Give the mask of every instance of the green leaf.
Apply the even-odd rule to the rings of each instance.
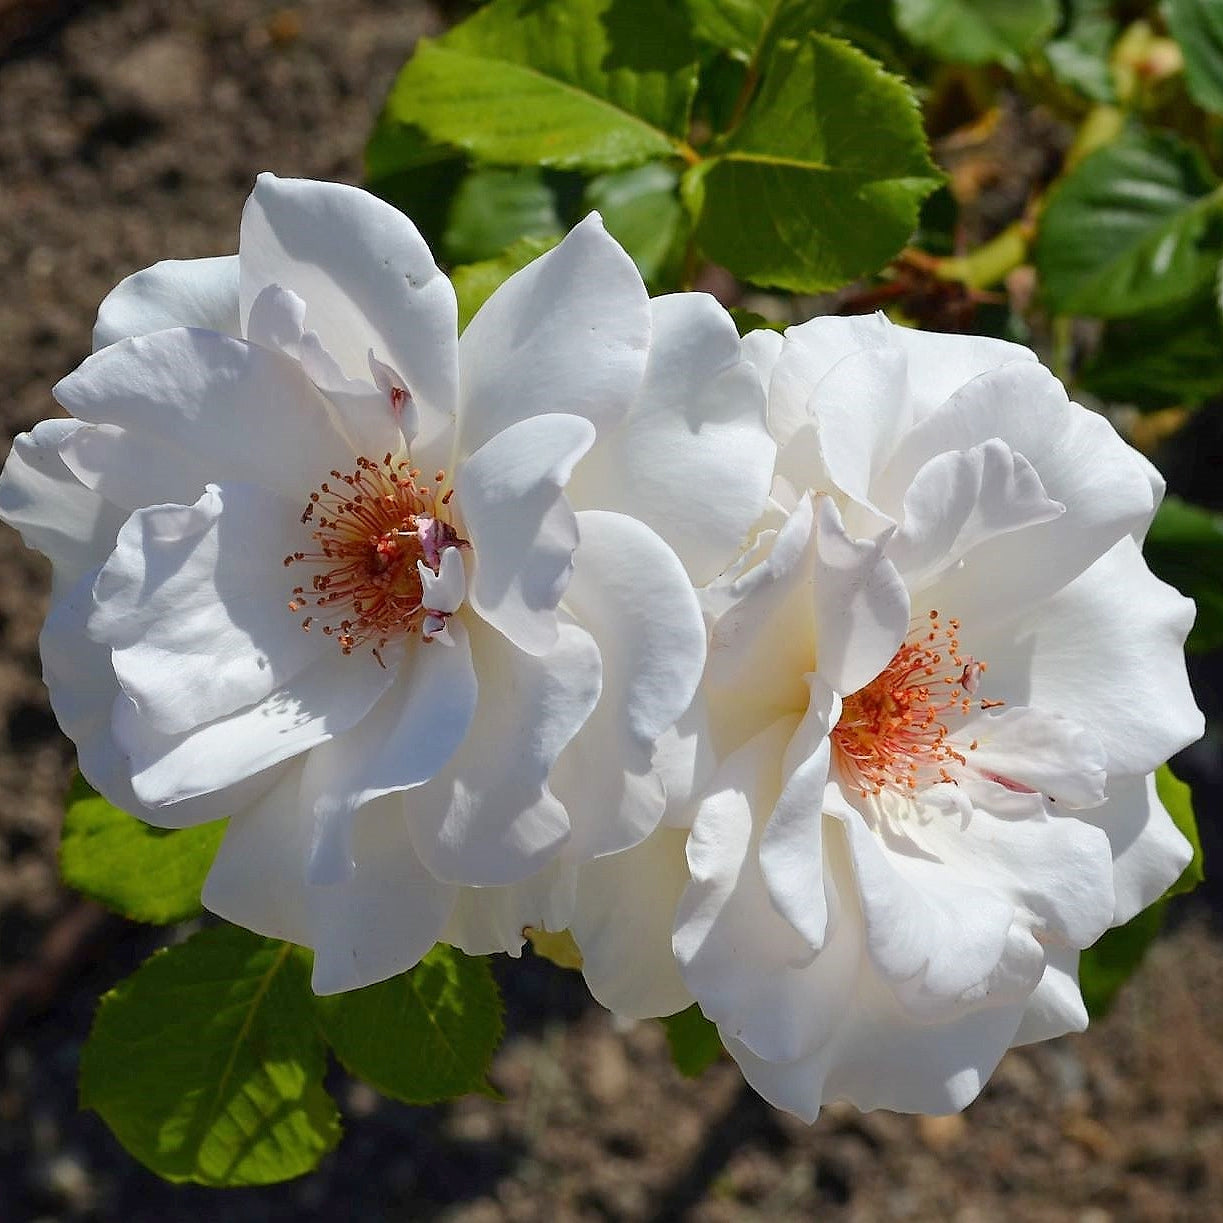
[[[442,241],[442,249],[447,259],[459,263],[469,263],[493,259],[521,238],[559,238],[567,228],[558,212],[556,197],[540,170],[532,168],[515,169],[479,169],[465,176],[454,195]]]
[[[625,248],[635,261],[643,278],[652,285],[660,284],[669,265],[677,261],[686,227],[686,215],[678,197],[679,174],[670,166],[655,162],[637,168],[595,178],[587,186],[582,210],[596,209],[601,213],[607,229]]]
[[[60,871],[65,883],[120,914],[138,921],[169,925],[201,913],[200,892],[225,831],[224,820],[179,830],[157,829],[113,806],[93,790],[78,773],[70,788],[59,852]]]
[[[723,1048],[716,1026],[703,1015],[696,1003],[686,1010],[662,1019],[674,1065],[685,1077],[696,1078],[721,1057]]]
[[[683,183],[684,200],[697,220],[696,239],[708,257],[750,282],[803,292],[830,290],[883,266],[907,240],[915,228],[920,201],[941,182],[940,174],[929,158],[917,104],[908,87],[868,57],[842,41],[814,33],[800,43],[780,43],[767,69],[761,91],[721,155],[688,170]]]
[[[1176,776],[1166,763],[1156,770],[1155,778],[1157,794],[1176,826],[1192,846],[1193,856],[1176,882],[1168,890],[1164,896],[1170,897],[1191,892],[1205,880],[1203,852],[1193,806],[1191,788]]]
[[[1223,114],[1223,7],[1215,0],[1168,0],[1164,10],[1170,31],[1178,43],[1184,56],[1186,80],[1190,94],[1205,110]]]
[[[1163,925],[1170,897],[1191,891],[1203,880],[1202,851],[1193,810],[1189,787],[1175,776],[1166,764],[1156,770],[1155,779],[1158,796],[1178,828],[1193,846],[1193,857],[1177,881],[1172,884],[1162,897],[1123,926],[1107,931],[1095,945],[1081,954],[1079,972],[1081,989],[1090,1017],[1096,1018],[1105,1013],[1120,988],[1136,969]]]
[[[343,1066],[389,1097],[411,1104],[429,1104],[470,1092],[487,1091],[487,1070],[503,1032],[501,997],[485,958],[468,956],[440,943],[414,969],[390,980],[358,990],[315,999],[322,1030]]]
[[[80,1104],[98,1112],[130,1155],[167,1180],[217,1186],[261,1185],[282,1181],[312,1170],[340,1138],[337,1108],[322,1086],[327,1053],[313,1017],[307,958],[291,945],[264,939],[237,927],[222,925],[204,929],[182,944],[159,951],[102,999],[80,1061]]]
[[[1205,651],[1223,646],[1223,516],[1190,504],[1174,496],[1167,496],[1160,506],[1145,541],[1143,554],[1154,573],[1197,603],[1197,617],[1187,643],[1190,651]]]
[[[1195,298],[1184,304],[1108,323],[1100,347],[1079,375],[1081,385],[1106,399],[1152,409],[1178,404],[1194,405],[1223,392],[1223,328],[1212,287],[1205,287]]]
[[[478,160],[495,165],[539,165],[599,172],[682,154],[697,78],[697,55],[683,11],[647,0],[494,0],[438,41],[422,40],[394,84],[384,112],[387,121],[417,128],[431,142],[464,150]]]
[[[1137,968],[1151,943],[1158,934],[1164,922],[1166,902],[1158,901],[1140,913],[1125,925],[1109,930],[1090,948],[1081,954],[1079,968],[1080,987],[1089,1016],[1096,1020],[1106,1012],[1120,989]]]
[[[1186,301],[1213,279],[1223,247],[1220,187],[1197,151],[1169,134],[1133,129],[1083,160],[1053,192],[1043,213],[1034,254],[1047,301],[1054,312],[1112,318],[1128,316]]]
[[[556,244],[558,239],[525,238],[515,243],[495,258],[455,268],[450,276],[458,299],[458,324],[460,330],[464,329],[489,297],[507,278]]]
[[[727,51],[748,62],[761,59],[772,42],[785,37],[801,37],[811,31],[824,29],[846,0],[685,0],[696,38]]]
[[[1060,20],[1058,0],[894,0],[896,21],[908,38],[944,61],[976,64],[999,62],[1015,67],[1023,57],[1039,48],[1055,30]]]
[[[1109,103],[1115,100],[1115,91],[1110,64],[1110,53],[1118,32],[1118,24],[1112,16],[1111,0],[1070,0],[1070,14],[1068,27],[1062,35],[1045,46],[1045,54],[1055,78],[1062,83],[1076,89],[1094,101]]]

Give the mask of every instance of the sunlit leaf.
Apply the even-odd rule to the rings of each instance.
[[[414,969],[379,984],[315,1000],[323,1032],[343,1066],[391,1098],[414,1104],[430,1104],[470,1092],[486,1090],[488,1068],[503,1031],[501,997],[485,958],[468,956],[448,946],[438,945]]]
[[[1014,66],[1025,56],[1040,47],[1056,29],[1061,16],[1057,0],[894,0],[898,25],[913,42],[946,61],[978,64],[997,61]]]
[[[860,52],[837,39],[813,33],[800,43],[781,43],[769,64],[761,92],[720,155],[690,170],[684,180],[684,197],[697,221],[696,239],[709,258],[754,283],[799,291],[830,290],[884,265],[915,230],[920,201],[942,181],[929,156],[916,102],[907,86]]]
[[[420,130],[430,142],[463,150],[479,160],[494,165],[536,165],[604,171],[675,155],[682,149],[697,81],[697,56],[683,12],[645,0],[493,0],[438,41],[422,40],[394,84],[384,112],[385,121]]]
[[[113,806],[98,794],[78,774],[70,788],[59,852],[61,876],[70,886],[115,911],[134,920],[167,925],[201,913],[200,892],[224,833],[225,821],[216,821],[180,830],[167,830],[153,827]]]
[[[285,1180],[311,1170],[340,1137],[337,1109],[322,1085],[327,1053],[314,1018],[306,957],[290,945],[264,939],[234,926],[222,925],[202,930],[184,943],[159,952],[103,997],[80,1061],[81,1106],[97,1110],[128,1153],[167,1180],[217,1186],[261,1185]]]
[[[1180,46],[1185,61],[1185,74],[1189,90],[1194,99],[1206,110],[1223,114],[1223,6],[1216,0],[1167,0],[1164,9],[1170,31]]]
[[[1083,160],[1052,193],[1042,218],[1034,255],[1047,301],[1054,312],[1112,318],[1128,316],[1185,301],[1213,280],[1223,247],[1223,194],[1198,152],[1169,134],[1133,129]]]

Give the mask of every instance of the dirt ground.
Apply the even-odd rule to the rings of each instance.
[[[165,1185],[131,1162],[95,1116],[76,1111],[75,1066],[97,996],[155,947],[158,933],[113,921],[58,888],[53,855],[72,751],[56,730],[39,679],[36,638],[46,604],[47,567],[0,526],[0,1220],[277,1220],[352,1217],[379,1220],[868,1220],[1038,1221],[1223,1220],[1223,936],[1218,895],[1188,901],[1110,1015],[1086,1034],[1009,1055],[978,1103],[956,1119],[916,1119],[833,1107],[810,1129],[760,1103],[727,1062],[692,1084],[671,1070],[658,1024],[621,1028],[583,996],[579,979],[538,961],[502,965],[511,1030],[492,1075],[506,1102],[474,1098],[432,1111],[393,1105],[337,1074],[333,1086],[346,1114],[347,1138],[316,1174],[282,1188],[214,1193]],[[289,7],[266,0],[114,0],[108,3],[0,0],[0,410],[6,439],[54,411],[48,388],[86,354],[96,304],[121,276],[163,257],[203,256],[233,250],[241,205],[258,171],[359,181],[362,141],[394,73],[418,35],[438,27],[439,17],[415,0],[306,0]],[[1184,763],[1198,779],[1215,784],[1199,814],[1217,845],[1220,751],[1216,740]]]

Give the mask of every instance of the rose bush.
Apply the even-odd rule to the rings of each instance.
[[[1203,732],[1182,659],[1193,604],[1150,575],[1139,547],[1164,490],[1161,477],[1098,416],[1070,402],[1059,382],[1024,348],[991,339],[919,333],[877,317],[816,319],[780,335],[757,332],[746,341],[768,389],[770,426],[779,448],[771,505],[748,552],[703,594],[713,627],[702,691],[717,771],[689,812],[690,834],[666,825],[635,850],[585,866],[574,927],[593,992],[611,1008],[639,1015],[672,1013],[696,999],[755,1088],[773,1103],[812,1121],[825,1101],[845,1097],[860,1107],[943,1113],[972,1100],[1008,1047],[1083,1028],[1087,1019],[1076,979],[1078,952],[1155,900],[1186,866],[1191,850],[1156,797],[1151,771]]]
[[[455,295],[411,221],[357,188],[262,176],[245,209],[236,257],[158,264],[123,281],[100,307],[93,355],[54,389],[72,419],[46,421],[18,439],[0,481],[0,514],[52,560],[56,591],[40,646],[52,704],[90,782],[117,805],[165,828],[232,816],[203,897],[211,910],[253,930],[314,948],[314,989],[325,993],[361,986],[410,968],[456,919],[470,935],[518,947],[522,929],[502,931],[495,905],[455,908],[470,885],[492,898],[561,859],[570,865],[635,844],[656,827],[666,801],[654,745],[690,704],[707,646],[692,581],[708,582],[734,553],[765,500],[774,447],[763,425],[763,396],[730,319],[709,297],[686,293],[651,303],[634,264],[592,214],[555,248],[503,284],[458,337]],[[564,888],[527,886],[531,920],[567,923]]]

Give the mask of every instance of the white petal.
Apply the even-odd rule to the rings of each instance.
[[[187,733],[167,736],[142,719],[126,696],[117,700],[112,722],[115,739],[130,759],[135,791],[145,805],[162,808],[214,790],[221,790],[301,753],[354,726],[371,709],[394,678],[394,670],[382,667],[370,654],[362,652],[344,657],[337,648],[258,704]]]
[[[350,731],[312,749],[307,758],[302,784],[307,819],[313,817],[308,874],[310,883],[333,884],[349,876],[353,869],[352,830],[355,812],[385,794],[417,787],[438,774],[463,741],[475,712],[478,689],[466,632],[461,623],[453,623],[453,649],[415,641],[406,651],[396,679],[375,708]]]
[[[778,718],[806,710],[810,694],[803,678],[815,666],[814,581],[814,517],[811,499],[804,497],[779,531],[767,556],[730,587],[731,606],[713,624],[706,675],[715,721],[715,745],[723,755]]]
[[[587,417],[602,431],[620,421],[628,411],[643,378],[650,337],[650,309],[645,287],[631,259],[606,232],[598,215],[593,213],[571,231],[559,245],[530,263],[499,286],[466,328],[459,343],[462,396],[459,454],[470,454],[508,426],[537,415],[559,413]]]
[[[42,552],[52,563],[57,591],[71,588],[84,574],[96,568],[109,553],[124,515],[81,484],[60,458],[59,447],[83,427],[72,420],[46,420],[16,437],[0,478],[0,518],[19,531],[26,545]]]
[[[618,1015],[639,1018],[673,1014],[688,1007],[693,1000],[680,975],[671,942],[676,908],[688,878],[684,850],[687,834],[681,830],[661,828],[641,844],[625,852],[604,857],[581,868],[578,878],[575,912],[570,927],[583,956],[583,973],[594,999]]]
[[[543,415],[522,420],[495,436],[460,466],[455,486],[458,505],[475,557],[470,599],[477,612],[523,650],[540,655],[553,648],[557,634],[557,607],[570,577],[578,535],[576,520],[563,491],[573,467],[596,439],[592,423],[578,416]]]
[[[257,295],[270,284],[289,289],[306,303],[305,323],[350,378],[366,378],[370,349],[404,376],[422,425],[412,455],[421,468],[448,467],[457,399],[457,309],[452,285],[439,270],[415,226],[398,210],[366,192],[340,184],[284,179],[262,174],[243,212],[240,246],[242,312],[244,323]]]
[[[112,711],[120,690],[111,665],[110,649],[89,639],[84,625],[93,607],[92,590],[95,574],[89,573],[54,603],[40,636],[43,676],[58,723],[77,747],[78,766],[88,782],[120,809],[160,826],[182,827],[225,816],[257,797],[263,787],[275,780],[275,768],[251,784],[188,800],[175,807],[170,821],[141,804],[131,786],[129,761],[115,741],[111,729]]]
[[[947,1023],[984,1004],[1015,993],[1025,998],[1039,979],[1044,960],[1042,948],[1026,931],[1016,926],[1014,904],[964,873],[921,855],[887,852],[859,815],[838,812],[849,846],[865,926],[866,944],[872,963],[904,1009],[918,1022]]]
[[[213,477],[215,466],[203,456],[175,443],[170,439],[138,429],[126,429],[106,424],[82,425],[62,440],[59,449],[62,460],[80,482],[108,501],[130,512],[153,505],[170,504],[188,505],[197,500]]]
[[[577,868],[563,857],[558,857],[520,883],[491,887],[462,887],[457,889],[457,901],[441,939],[471,955],[483,955],[503,952],[518,957],[526,940],[525,929],[529,927],[558,933],[568,928],[573,913]]]
[[[846,1099],[863,1111],[878,1109],[938,1115],[960,1111],[975,1099],[1011,1043],[1018,1021],[1018,1007],[1000,1007],[972,1013],[952,1024],[924,1026],[895,1011],[886,998],[874,997],[870,1006],[859,1002],[854,1011],[854,1022],[845,1026],[841,1038],[802,1060],[764,1062],[741,1043],[723,1033],[723,1041],[753,1088],[772,1104],[813,1123],[823,1102]]]
[[[262,700],[336,646],[325,638],[305,633],[286,605],[289,592],[282,556],[292,546],[296,509],[278,497],[249,485],[211,486],[194,506],[157,506],[135,512],[119,533],[114,552],[100,571],[94,590],[95,609],[87,625],[91,637],[112,647],[115,674],[143,719],[163,734],[179,734]]]
[[[784,340],[780,333],[772,329],[757,329],[742,338],[742,357],[753,367],[764,391],[768,392],[774,369],[783,349]]]
[[[1036,602],[1062,588],[1122,538],[1148,522],[1156,506],[1146,468],[1104,418],[1068,402],[1064,389],[1048,370],[1029,362],[1015,362],[973,380],[908,433],[885,471],[871,486],[880,508],[899,518],[904,496],[920,468],[937,455],[999,439],[1033,466],[1049,498],[1067,507],[1061,517],[995,538],[965,558],[963,567],[938,582],[939,606],[952,607],[961,621],[1001,622],[1024,615]]]
[[[1132,776],[1147,773],[1201,735],[1204,727],[1187,680],[1182,646],[1193,618],[1193,604],[1149,573],[1136,543],[1128,535],[1077,580],[1033,610],[1021,624],[1000,625],[964,617],[960,638],[974,657],[988,661],[987,696],[1060,714],[1092,730],[1106,749],[1107,773]],[[1029,565],[1039,567],[1047,558],[1037,553]]]
[[[685,712],[693,698],[705,663],[706,631],[694,590],[675,555],[648,527],[621,514],[589,509],[577,515],[581,540],[565,601],[566,611],[594,637],[603,663],[603,686],[597,707],[558,759],[551,786],[570,813],[572,835],[566,853],[578,862],[636,845],[655,829],[665,807],[665,793],[651,762],[657,740]]]
[[[1108,842],[1101,832],[1083,819],[1051,813],[1036,795],[1016,794],[999,786],[976,783],[966,787],[973,808],[965,820],[949,818],[946,812],[911,825],[908,833],[916,850],[940,865],[937,869],[969,886],[979,886],[1022,911],[1026,925],[1037,931],[1043,943],[1051,940],[1083,948],[1096,941],[1109,924],[1114,907],[1112,868]]]
[[[372,457],[400,453],[406,439],[401,424],[409,428],[408,438],[414,437],[419,425],[419,414],[413,401],[404,394],[406,406],[396,404],[391,398],[391,389],[404,381],[387,366],[366,355],[378,383],[349,377],[323,344],[318,334],[305,328],[306,304],[298,295],[275,284],[262,289],[252,304],[247,322],[247,337],[251,342],[281,353],[301,365],[303,372],[328,399],[354,455]]]
[[[815,424],[823,468],[833,485],[861,505],[875,511],[871,493],[873,477],[884,465],[912,419],[907,362],[902,351],[894,349],[864,350],[842,358],[812,389],[807,411]],[[833,491],[818,486],[815,491]]]
[[[629,414],[619,426],[605,431],[577,468],[567,489],[570,502],[578,509],[607,509],[630,515],[651,527],[675,551],[698,586],[712,580],[734,559],[763,510],[771,478],[775,447],[764,425],[765,400],[754,371],[741,357],[741,346],[733,322],[715,300],[701,293],[667,295],[651,302],[653,324],[649,359],[641,389]]]
[[[195,463],[207,465],[215,481],[234,480],[263,485],[301,503],[334,466],[352,469],[352,451],[335,424],[327,402],[294,361],[259,347],[209,331],[179,329],[123,340],[91,356],[53,389],[58,401],[81,420],[117,425],[191,451]]]
[[[441,553],[439,569],[436,573],[423,560],[416,563],[422,583],[422,606],[429,611],[446,615],[456,612],[466,598],[466,574],[461,550],[457,548],[446,548]]]
[[[1002,534],[1059,518],[1066,507],[1049,499],[1033,466],[997,438],[965,450],[949,451],[931,458],[916,474],[904,497],[903,522],[888,546],[888,556],[903,575],[910,591],[917,591],[959,561],[968,552]]]
[[[1103,747],[1095,733],[1065,717],[1040,710],[1022,707],[989,712],[968,721],[957,735],[957,745],[963,750],[965,740],[972,739],[977,747],[964,753],[970,769],[1005,786],[1014,781],[1074,810],[1098,806],[1104,799],[1107,763]]]
[[[831,744],[829,732],[840,716],[840,700],[836,694],[816,676],[810,676],[811,702],[786,750],[783,790],[765,825],[759,847],[759,864],[774,906],[805,940],[811,954],[823,947],[829,914],[824,890],[823,801],[828,778]]]
[[[573,625],[562,625],[556,647],[542,658],[527,654],[474,618],[466,618],[481,698],[466,740],[440,774],[405,797],[415,845],[432,873],[439,878],[481,886],[519,882],[537,871],[562,848],[569,834],[569,817],[546,783],[557,756],[593,710],[601,687],[598,649],[588,634]]]
[[[822,496],[815,499],[816,562],[813,587],[816,622],[818,674],[838,693],[847,695],[866,685],[888,664],[908,633],[910,614],[909,598],[905,585],[886,554],[887,536],[870,542],[852,540],[846,532],[832,497]]]
[[[798,722],[791,717],[776,723],[726,759],[698,811],[686,849],[691,879],[678,908],[673,945],[683,979],[705,1013],[729,1036],[742,1039],[760,1055],[783,1060],[796,1058],[824,1044],[850,1014],[845,1006],[863,958],[857,919],[840,922],[841,896],[834,876],[824,871],[831,933],[824,950],[812,960],[809,945],[775,909],[758,862],[760,828],[780,793],[783,754]]]
[[[166,260],[128,276],[108,294],[100,306],[93,334],[94,351],[123,339],[176,327],[192,327],[215,331],[235,337],[240,336],[238,302],[238,260],[236,255],[188,260]]]
[[[656,741],[652,766],[662,782],[667,800],[662,822],[671,827],[689,829],[694,815],[693,800],[705,790],[716,768],[717,760],[713,749],[709,707],[706,690],[699,686],[692,703],[671,728],[664,731]]]
[[[1042,979],[1029,1000],[1012,1044],[1016,1046],[1047,1040],[1073,1032],[1081,1032],[1088,1027],[1088,1015],[1078,983],[1079,949],[1054,945],[1047,948],[1047,963]]]
[[[1160,897],[1178,878],[1192,857],[1192,847],[1175,825],[1158,797],[1153,774],[1145,777],[1115,777],[1109,779],[1107,799],[1100,807],[1078,813],[1079,818],[1102,829],[1108,838],[1114,862],[1115,909],[1109,924],[1114,926],[1124,924]]]
[[[359,988],[393,976],[413,966],[436,942],[453,906],[456,889],[433,879],[424,869],[412,847],[401,800],[395,795],[370,804],[359,813],[353,831],[354,872],[346,881],[328,886],[309,886],[305,877],[310,820],[300,797],[301,769],[292,767],[262,801],[232,819],[204,887],[203,904],[222,917],[267,936],[291,941],[315,949],[313,987],[320,995]]]
[[[903,350],[908,358],[915,416],[919,420],[938,407],[961,387],[980,375],[1013,362],[1037,363],[1036,354],[1024,346],[991,337],[931,332],[888,323],[888,342]]]
[[[784,446],[799,427],[810,419],[809,402],[816,385],[844,358],[865,349],[879,349],[890,343],[892,327],[881,313],[872,316],[818,317],[786,331],[782,349],[773,367],[769,390],[769,427],[778,444]]]

